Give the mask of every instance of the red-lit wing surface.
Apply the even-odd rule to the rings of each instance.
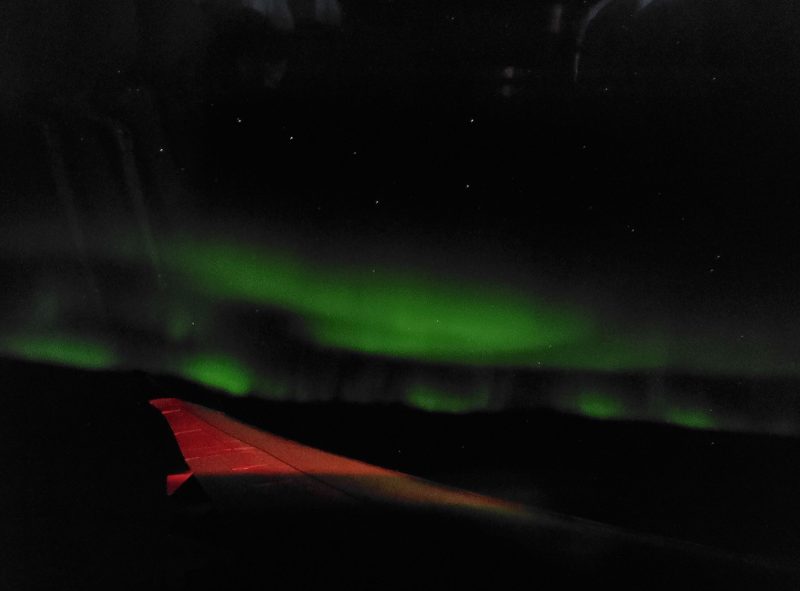
[[[436,485],[414,477],[315,449],[247,426],[221,413],[176,399],[168,398],[151,401],[169,422],[188,465],[213,501],[238,512],[266,502],[291,504],[385,502],[398,504],[432,506],[454,510],[505,515],[509,517],[524,517],[528,512],[522,507],[492,498]],[[169,492],[181,485],[188,475],[172,475],[168,481]]]
[[[652,588],[675,589],[679,582],[696,578],[715,582],[724,579],[742,583],[743,588],[769,577],[773,588],[783,588],[775,577],[796,582],[796,569],[742,561],[739,556],[713,549],[613,527],[565,515],[560,515],[442,486],[405,474],[318,450],[250,427],[218,412],[170,397],[150,401],[168,420],[191,472],[167,477],[168,493],[180,488],[193,474],[217,512],[229,516],[243,538],[241,549],[248,549],[260,557],[265,527],[282,541],[287,536],[300,535],[282,556],[283,561],[294,555],[302,563],[309,551],[306,547],[316,538],[307,534],[309,519],[336,513],[347,517],[334,528],[324,519],[316,533],[322,536],[320,556],[329,556],[328,568],[335,562],[337,544],[346,543],[370,554],[372,560],[409,551],[401,536],[392,536],[404,527],[394,520],[393,530],[382,533],[380,522],[372,528],[359,521],[357,533],[338,539],[339,526],[346,532],[352,525],[349,517],[380,520],[384,508],[402,508],[387,514],[413,520],[403,535],[414,535],[417,546],[435,534],[423,554],[438,552],[440,543],[467,551],[474,547],[494,552],[493,560],[505,560],[506,568],[518,567],[535,557],[541,569],[550,569],[560,577],[569,572],[590,580],[604,572],[622,578],[633,563],[638,567],[630,572],[631,581],[638,580],[636,572],[647,572],[664,584]],[[448,517],[419,535],[429,515]],[[294,532],[294,519],[300,519],[299,532]],[[539,571],[521,568],[528,576]],[[455,524],[475,524],[463,528]],[[452,529],[454,539],[446,537]]]

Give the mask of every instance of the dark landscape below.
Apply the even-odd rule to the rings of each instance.
[[[796,476],[800,446],[795,438],[686,429],[655,424],[596,421],[545,411],[458,415],[432,414],[388,405],[292,404],[229,398],[178,380],[135,373],[87,372],[4,360],[2,364],[4,411],[2,415],[5,520],[3,585],[9,588],[164,588],[287,588],[326,583],[333,576],[355,587],[410,585],[423,589],[459,583],[510,585],[520,573],[544,588],[560,588],[600,577],[620,588],[672,588],[691,579],[702,582],[704,588],[791,588],[797,581],[800,482]],[[583,542],[542,533],[520,536],[513,528],[484,527],[433,512],[371,506],[344,514],[320,506],[268,507],[230,522],[218,518],[197,482],[167,500],[163,475],[186,469],[171,432],[147,399],[171,395],[220,409],[248,423],[310,445],[436,481],[550,511],[587,534]],[[602,523],[633,532],[629,546],[610,545],[598,556],[595,542]]]

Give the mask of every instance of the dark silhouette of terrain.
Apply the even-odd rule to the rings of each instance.
[[[552,589],[605,581],[619,588],[671,589],[690,584],[706,588],[790,589],[796,587],[797,531],[797,440],[728,433],[697,432],[655,425],[596,422],[544,412],[452,416],[426,414],[393,407],[279,404],[247,399],[233,400],[182,382],[135,373],[87,372],[4,360],[2,431],[4,516],[3,583],[11,588],[133,588],[241,589],[253,587],[300,588],[338,583],[357,588],[471,586],[514,589],[523,584]],[[199,482],[191,480],[168,499],[163,485],[166,474],[186,470],[168,426],[146,400],[167,395],[195,400],[297,440],[453,485],[528,503],[539,517],[531,523],[502,518],[475,518],[448,511],[371,502],[339,505],[285,493],[297,485],[276,477],[270,502],[225,509],[215,506]],[[226,477],[223,488],[247,487],[249,476]]]

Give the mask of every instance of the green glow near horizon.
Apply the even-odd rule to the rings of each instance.
[[[702,410],[698,409],[688,409],[683,408],[679,409],[672,409],[666,412],[663,417],[666,422],[679,426],[696,429],[712,429],[716,427],[717,423],[709,414]]]
[[[463,413],[485,410],[489,406],[490,397],[488,388],[480,389],[471,394],[458,394],[442,389],[423,384],[416,384],[408,389],[405,400],[407,404],[416,408],[430,412]]]
[[[252,390],[253,378],[247,368],[233,357],[217,354],[210,355],[206,354],[193,356],[185,360],[180,366],[180,375],[189,380],[239,396],[247,394]]]
[[[508,289],[495,285],[461,281],[453,277],[383,266],[335,264],[242,238],[239,223],[232,230],[219,223],[159,237],[159,248],[168,290],[147,293],[137,309],[133,305],[125,313],[132,329],[156,331],[174,345],[193,345],[230,331],[217,322],[217,313],[251,305],[286,314],[309,344],[372,355],[427,362],[480,366],[567,370],[642,371],[657,369],[723,375],[741,372],[754,376],[800,375],[797,356],[769,349],[763,338],[744,341],[674,327],[673,319],[655,318],[646,328],[612,312],[614,303],[589,301],[581,305],[581,291],[573,289],[570,301],[524,288]],[[30,306],[27,328],[19,314],[9,321],[16,328],[38,331],[57,324],[79,304],[84,286],[70,283],[56,270],[49,270],[55,277],[43,276],[41,285],[49,285]],[[91,253],[94,261],[126,266],[148,281],[149,263],[141,251],[135,230],[126,231],[122,221],[112,227],[94,229],[103,248]],[[52,228],[14,229],[31,257],[57,261],[67,247],[54,241]],[[267,232],[260,227],[248,235],[261,239]]]
[[[220,242],[181,242],[166,256],[190,286],[216,298],[273,307],[301,317],[317,344],[365,353],[437,361],[464,361],[483,364],[500,363],[510,357],[586,339],[592,334],[594,325],[588,317],[573,310],[559,309],[541,299],[493,287],[469,285],[443,279],[378,270],[361,271],[331,266],[317,266],[291,256]]]
[[[154,332],[171,344],[195,346],[216,335],[234,335],[217,321],[234,307],[261,306],[288,314],[312,344],[356,352],[415,360],[467,365],[561,370],[646,371],[655,369],[711,375],[761,377],[800,377],[800,362],[789,345],[796,340],[789,331],[777,339],[767,330],[731,328],[718,318],[703,326],[656,303],[645,322],[627,316],[623,304],[632,295],[621,290],[593,293],[588,285],[561,285],[561,294],[571,294],[569,303],[542,290],[510,289],[459,281],[454,278],[377,265],[375,272],[366,261],[372,247],[366,241],[354,260],[362,260],[361,266],[334,264],[292,254],[290,249],[264,245],[265,236],[274,243],[301,244],[314,238],[284,227],[258,227],[246,219],[185,219],[179,234],[163,227],[156,237],[164,275],[162,288],[145,293],[114,321],[141,333]],[[43,217],[31,222],[8,224],[0,241],[0,257],[25,260],[27,268],[39,273],[32,290],[25,280],[6,287],[16,304],[1,319],[11,331],[37,334],[58,326],[82,335],[81,320],[89,315],[85,285],[64,263],[74,250],[60,220]],[[90,265],[101,267],[109,262],[146,284],[153,282],[152,269],[137,229],[126,216],[87,228]],[[109,288],[106,303],[112,309],[121,303]],[[392,260],[403,260],[401,244]],[[528,276],[536,277],[537,269],[526,269]],[[131,353],[127,342],[119,350]],[[118,336],[108,334],[109,345]]]
[[[585,416],[597,419],[620,419],[625,418],[627,412],[624,404],[619,398],[610,394],[596,391],[587,391],[579,394],[576,405],[579,413]]]
[[[256,389],[259,394],[271,399],[280,400],[284,400],[290,397],[291,391],[291,387],[288,378],[275,375],[264,375],[262,372],[257,379]]]
[[[557,387],[563,397],[555,400],[531,391],[531,399],[563,411],[602,420],[652,420],[693,429],[732,428],[733,420],[722,412],[719,417],[696,407],[702,403],[688,393],[656,392],[664,398],[655,402],[644,392],[606,392],[607,381],[575,381],[568,372],[686,372],[699,375],[800,376],[797,359],[787,347],[769,348],[768,331],[742,342],[712,330],[713,324],[685,327],[676,319],[654,316],[641,323],[614,303],[575,287],[571,304],[521,287],[514,289],[390,266],[349,265],[321,260],[210,231],[205,235],[196,229],[179,240],[171,235],[159,240],[166,282],[155,289],[146,258],[115,235],[106,236],[91,258],[100,271],[110,264],[126,273],[128,284],[103,286],[105,317],[87,304],[85,284],[62,260],[67,249],[44,234],[34,246],[29,272],[34,280],[8,281],[9,305],[1,319],[4,330],[15,336],[0,339],[0,352],[14,357],[90,369],[136,367],[173,374],[234,395],[256,394],[278,400],[318,400],[332,395],[324,379],[274,353],[286,337],[296,349],[321,347],[400,360],[397,368],[410,368],[409,380],[419,377],[409,360],[426,366],[424,376],[449,375],[441,380],[422,378],[418,384],[398,393],[393,381],[384,393],[376,390],[387,382],[376,380],[375,400],[389,399],[432,412],[462,413],[505,405],[503,390],[475,389],[475,375],[487,366],[501,370],[556,370],[567,380]],[[280,316],[277,322],[259,324],[258,307]],[[351,398],[370,401],[373,392],[359,385]],[[338,354],[326,359],[335,365]]]
[[[0,341],[0,350],[8,355],[32,361],[47,362],[59,365],[88,369],[104,369],[114,367],[118,361],[115,354],[102,342],[94,341],[82,336],[58,334],[49,334],[45,335],[18,335],[5,338]]]

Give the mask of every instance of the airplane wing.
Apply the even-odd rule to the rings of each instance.
[[[160,410],[169,423],[193,475],[199,480],[210,497],[235,511],[264,502],[317,502],[321,499],[336,504],[385,503],[413,506],[439,507],[449,510],[500,514],[519,519],[529,518],[529,512],[522,506],[485,496],[434,484],[418,478],[312,448],[248,426],[216,411],[176,399],[155,399],[150,403]],[[188,474],[173,475],[168,482],[168,490],[187,478]],[[229,480],[238,478],[244,485],[230,486]]]
[[[674,589],[692,583],[704,588],[792,588],[797,575],[701,546],[630,531],[443,486],[405,474],[315,449],[248,426],[216,411],[171,397],[150,401],[168,420],[189,468],[226,524],[217,539],[237,568],[225,567],[215,584],[205,571],[201,577],[207,588],[231,584],[231,573],[258,578],[264,563],[270,564],[270,582],[280,588],[306,588],[335,577],[354,587],[373,588],[391,586],[425,588],[447,584],[475,584],[499,588],[528,583],[544,589],[604,580],[620,588]],[[173,475],[172,489],[190,475]]]

